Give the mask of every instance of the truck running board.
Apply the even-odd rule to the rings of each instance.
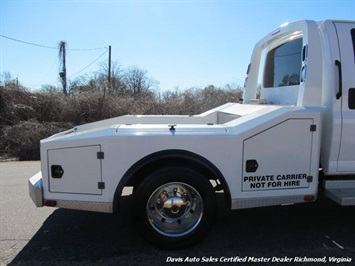
[[[355,205],[355,180],[325,180],[324,182],[325,194],[326,196],[339,204],[343,206],[351,206]]]

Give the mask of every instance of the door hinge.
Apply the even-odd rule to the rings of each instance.
[[[104,152],[100,152],[102,151],[98,152],[97,153],[97,159],[104,159]]]
[[[313,132],[317,131],[316,130],[316,125],[311,125],[310,127],[310,131]]]
[[[309,183],[313,182],[313,176],[307,176],[307,182]]]
[[[103,182],[98,182],[98,189],[105,189],[105,183]]]

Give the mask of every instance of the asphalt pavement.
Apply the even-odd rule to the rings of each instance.
[[[0,265],[153,265],[168,265],[177,262],[189,262],[198,265],[248,265],[253,261],[257,265],[325,265],[320,261],[314,264],[309,261],[326,259],[327,265],[355,265],[355,207],[342,207],[321,196],[317,202],[313,203],[230,211],[221,207],[216,225],[203,241],[192,247],[181,250],[161,250],[151,246],[142,240],[133,226],[130,216],[131,196],[127,196],[123,199],[121,212],[117,215],[51,208],[36,208],[29,197],[27,179],[40,170],[40,162],[0,162]],[[339,260],[330,263],[332,257]]]

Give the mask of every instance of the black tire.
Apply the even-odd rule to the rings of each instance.
[[[133,207],[134,211],[136,226],[138,230],[144,239],[154,245],[164,249],[176,249],[185,248],[194,244],[201,240],[207,233],[213,224],[216,216],[216,195],[208,179],[207,179],[195,170],[181,167],[169,167],[157,170],[148,175],[140,185],[134,195],[134,203]]]

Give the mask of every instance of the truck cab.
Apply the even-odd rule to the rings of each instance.
[[[350,196],[347,200],[342,199],[342,195],[350,195],[343,190],[350,191],[355,185],[351,177],[355,172],[355,37],[355,28],[354,21],[344,21],[328,20],[323,22],[301,21],[283,25],[268,35],[255,46],[251,62],[248,68],[244,99],[245,103],[257,102],[265,104],[303,106],[318,106],[322,108],[322,136],[321,141],[320,164],[325,175],[324,182],[328,195],[341,204],[354,202],[354,196]],[[260,88],[260,99],[256,99],[256,88]],[[337,189],[339,196],[334,196],[335,188]],[[330,189],[334,193],[329,193]]]

